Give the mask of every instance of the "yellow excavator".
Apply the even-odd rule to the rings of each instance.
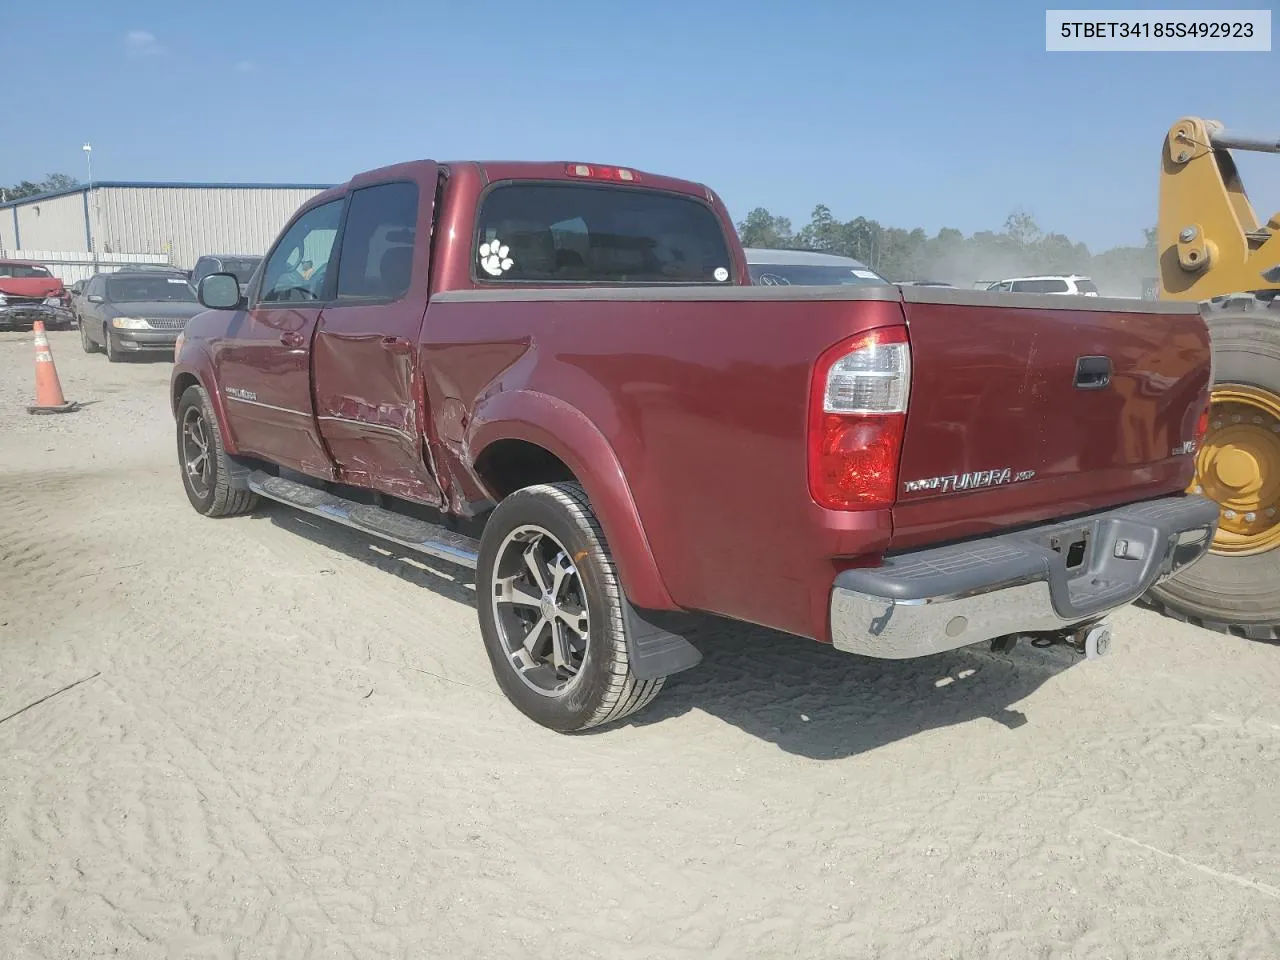
[[[1159,298],[1200,302],[1213,344],[1214,374],[1208,433],[1198,454],[1193,488],[1221,504],[1220,527],[1208,557],[1155,589],[1149,599],[1175,617],[1256,640],[1280,640],[1280,212],[1261,224],[1245,192],[1232,150],[1280,154],[1280,140],[1236,135],[1215,121],[1186,116],[1171,127],[1164,142],[1160,182],[1157,233]]]

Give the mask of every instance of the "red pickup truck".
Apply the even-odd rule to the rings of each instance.
[[[498,684],[527,717],[559,731],[578,730],[627,716],[652,701],[668,676],[698,663],[690,613],[715,614],[771,627],[871,657],[912,658],[983,641],[1007,647],[1017,637],[1089,647],[1108,637],[1104,616],[1205,554],[1217,524],[1218,506],[1186,491],[1205,422],[1211,371],[1208,332],[1194,305],[978,292],[872,283],[835,286],[754,286],[725,206],[707,186],[622,168],[590,164],[420,162],[373,170],[308,201],[287,224],[243,295],[233,274],[212,274],[199,284],[206,311],[191,319],[176,349],[170,390],[182,479],[192,507],[208,517],[245,513],[262,496],[475,570],[479,624]]]

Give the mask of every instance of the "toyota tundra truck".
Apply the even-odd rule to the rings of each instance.
[[[583,163],[414,162],[364,173],[305,202],[280,233],[244,294],[235,275],[215,272],[198,285],[202,305],[176,345],[171,387],[180,475],[192,507],[209,518],[244,514],[265,498],[474,571],[480,632],[500,689],[531,720],[564,733],[618,720],[650,704],[669,676],[699,663],[695,625],[708,614],[758,624],[867,657],[915,658],[981,642],[1008,648],[1018,639],[1104,648],[1108,614],[1206,553],[1219,516],[1215,503],[1186,492],[1205,421],[1211,372],[1208,331],[1194,305],[889,285],[755,286],[726,208],[709,187],[627,168]]]

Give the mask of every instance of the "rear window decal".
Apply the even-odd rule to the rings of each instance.
[[[479,248],[479,259],[481,267],[491,276],[500,276],[513,266],[513,261],[509,256],[509,247],[496,238],[481,244]]]

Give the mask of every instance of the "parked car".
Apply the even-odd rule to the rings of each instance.
[[[243,294],[254,272],[263,260],[261,256],[241,254],[204,255],[198,259],[190,275],[193,285],[197,285],[206,276],[219,272],[231,273],[236,276]]]
[[[172,353],[176,340],[189,319],[202,310],[191,284],[183,276],[169,276],[157,272],[120,270],[95,276],[88,281],[83,298],[79,325],[82,345],[87,354],[105,350],[109,362],[119,362],[128,354],[151,353]]]
[[[78,325],[81,305],[83,301],[84,289],[88,282],[87,278],[76,281],[66,288],[67,298],[67,308],[71,316],[73,323]]]
[[[189,279],[188,272],[177,266],[160,264],[126,264],[114,269],[114,272],[160,274],[171,276],[179,276],[185,279]]]
[[[819,252],[787,249],[745,248],[744,252],[751,280],[755,285],[807,285],[889,283],[886,279],[857,260],[847,257]]]
[[[0,329],[31,329],[37,320],[42,321],[48,329],[70,329],[71,315],[65,306],[66,292],[63,282],[44,265],[28,261],[0,259]]]
[[[606,165],[417,161],[362,174],[305,202],[280,233],[245,295],[235,275],[215,272],[199,284],[203,306],[176,345],[171,385],[179,473],[191,506],[206,517],[247,512],[261,496],[442,560],[474,568],[480,631],[499,687],[528,718],[559,731],[577,730],[625,717],[652,701],[668,677],[700,660],[687,611],[704,611],[809,637],[861,655],[899,659],[1025,636],[1101,654],[1110,642],[1105,616],[1205,554],[1218,522],[1218,505],[1186,491],[1205,427],[1211,366],[1207,328],[1195,305],[1043,296],[1001,306],[992,294],[863,283],[788,288],[756,286],[724,204],[704,185]]]
[[[1098,289],[1089,277],[1074,275],[1022,277],[993,282],[987,289],[999,292],[1032,293],[1060,295],[1098,296]]]

